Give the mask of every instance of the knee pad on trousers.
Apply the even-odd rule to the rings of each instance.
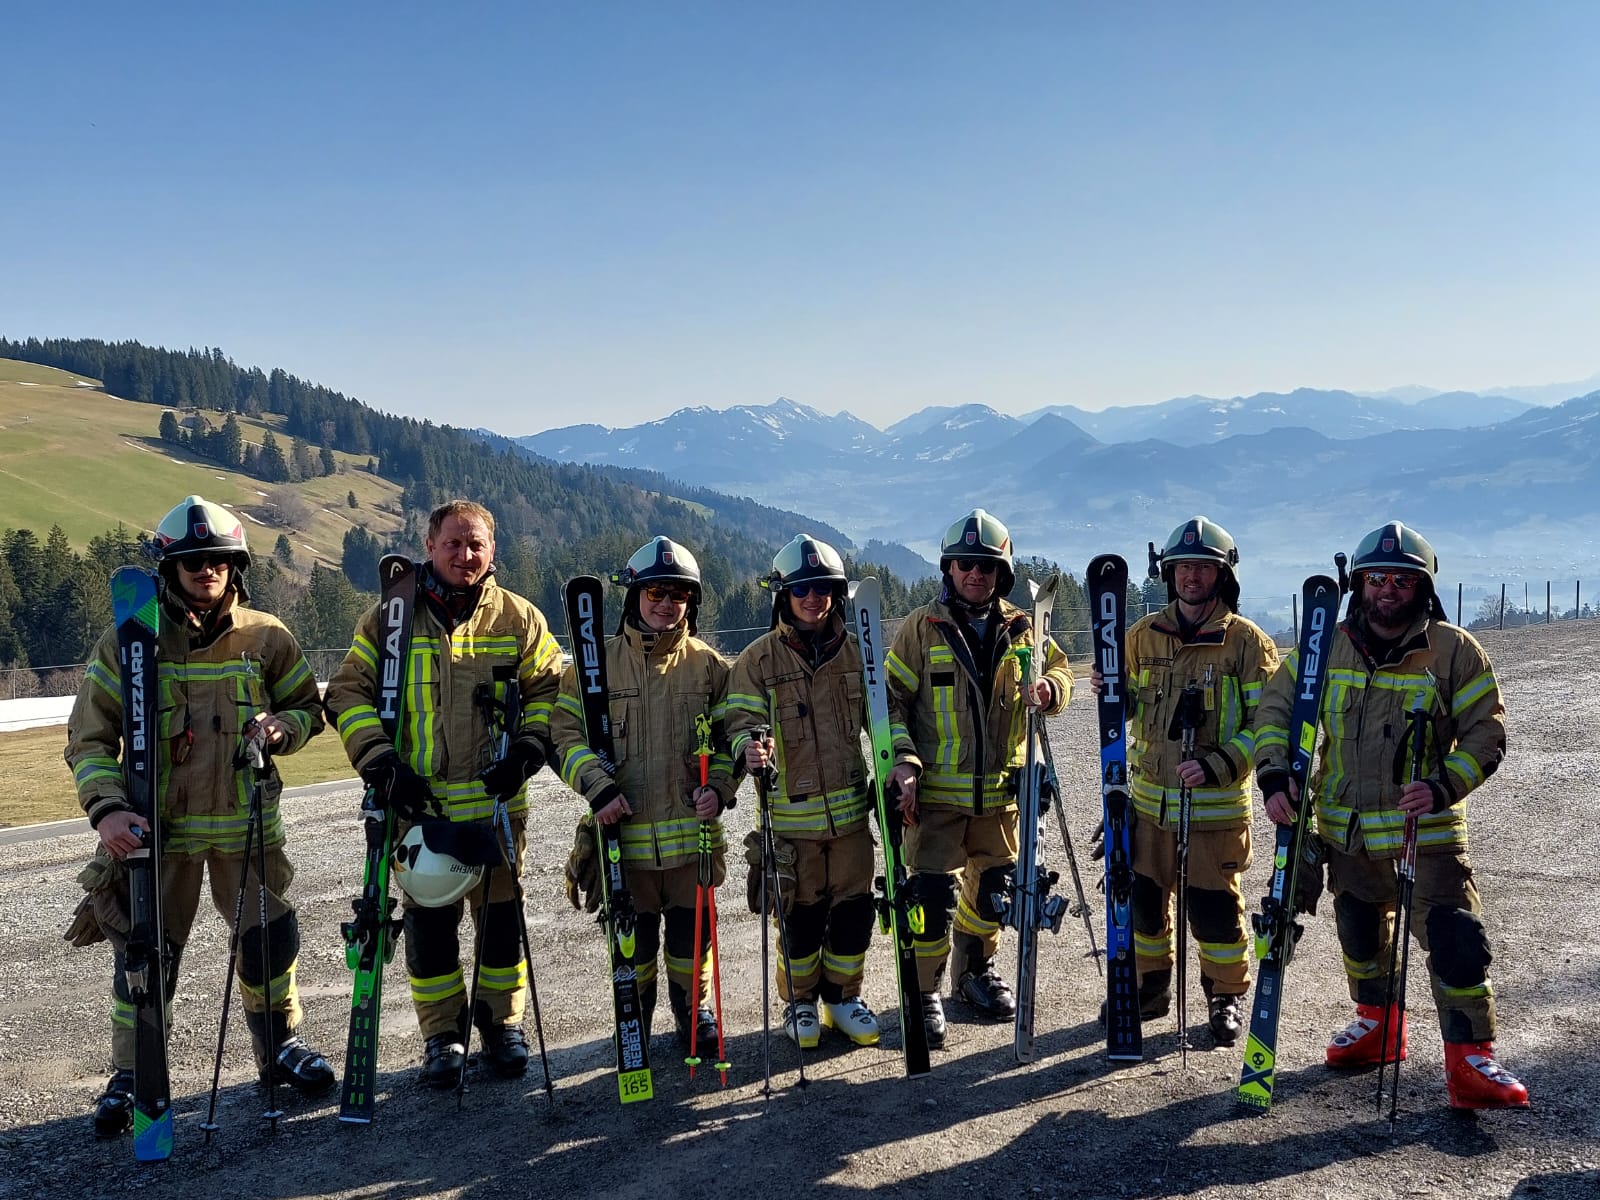
[[[869,945],[875,918],[875,905],[872,897],[864,895],[849,898],[833,906],[828,915],[829,938],[834,949],[841,954],[851,955],[864,953]]]
[[[403,913],[405,955],[409,974],[415,978],[433,978],[458,970],[460,963],[458,928],[462,913],[454,907],[433,908],[409,905]]]
[[[913,896],[923,910],[925,931],[920,940],[935,941],[945,936],[949,929],[956,902],[956,890],[954,878],[948,874],[930,872],[913,875],[911,881]]]
[[[1336,925],[1342,947],[1346,957],[1358,961],[1370,961],[1378,955],[1382,944],[1383,916],[1377,904],[1342,893],[1334,898]]]
[[[1231,891],[1191,888],[1188,892],[1188,905],[1191,924],[1196,937],[1203,942],[1228,943],[1242,940],[1243,934],[1237,902]]]
[[[826,939],[829,926],[829,906],[827,900],[823,899],[809,904],[793,906],[785,918],[785,928],[789,953],[794,957],[803,958],[818,951]]]
[[[113,950],[114,965],[112,987],[115,998],[125,1003],[132,1003],[127,985],[125,956],[119,951]],[[175,995],[180,963],[185,947],[169,945],[169,957],[166,975],[166,995],[169,1000]]]
[[[1152,937],[1160,934],[1166,926],[1168,917],[1168,898],[1164,889],[1149,877],[1137,873],[1133,875],[1132,898],[1132,909],[1135,929],[1140,933]]]
[[[516,901],[508,900],[488,904],[482,917],[486,924],[483,931],[483,961],[485,965],[495,967],[514,967],[522,958],[521,932]]]
[[[638,964],[653,962],[659,953],[661,946],[661,914],[640,912],[636,916],[634,962]],[[684,957],[689,956],[686,950]]]
[[[1441,981],[1449,988],[1466,988],[1482,984],[1486,978],[1492,955],[1484,926],[1479,916],[1464,909],[1440,906],[1430,910],[1426,923],[1432,967]]]
[[[994,898],[997,894],[1003,897],[1009,894],[1015,869],[1015,863],[1004,863],[984,869],[979,876],[976,910],[979,916],[989,921],[1001,921],[1002,913],[995,907]]]
[[[287,972],[296,963],[300,946],[299,927],[295,913],[290,911],[267,923],[265,934],[267,943],[269,978],[275,979]],[[237,973],[244,984],[257,989],[264,987],[267,981],[260,978],[263,929],[259,924],[252,924],[243,929],[240,940],[240,960]]]
[[[664,940],[667,956],[688,962],[693,956],[694,912],[693,908],[669,907],[663,911]],[[703,937],[709,945],[709,940],[703,932]]]

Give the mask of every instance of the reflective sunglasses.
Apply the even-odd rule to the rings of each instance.
[[[987,575],[995,574],[998,567],[997,560],[986,558],[956,558],[954,563],[959,569],[965,572],[975,571]]]
[[[643,589],[644,597],[651,602],[657,603],[668,600],[674,603],[687,604],[691,598],[690,592],[682,588],[659,585],[646,585]]]
[[[793,596],[799,599],[804,599],[814,594],[819,595],[829,595],[832,591],[832,585],[826,582],[816,582],[814,583],[797,583],[790,586],[789,590]]]
[[[227,554],[208,554],[204,555],[189,555],[180,557],[175,560],[179,567],[190,573],[198,573],[208,567],[219,571],[233,566],[234,556]]]
[[[1390,585],[1403,592],[1410,592],[1416,589],[1420,582],[1420,576],[1410,572],[1369,571],[1364,573],[1365,582],[1376,589]]]

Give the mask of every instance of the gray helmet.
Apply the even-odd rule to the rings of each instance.
[[[195,554],[230,554],[238,560],[241,567],[248,567],[250,559],[244,528],[239,518],[219,504],[207,501],[197,495],[191,495],[168,512],[157,528],[153,540],[157,556],[162,562]]]
[[[1239,554],[1234,540],[1228,532],[1209,518],[1197,515],[1172,531],[1162,551],[1151,556],[1150,575],[1165,580],[1169,604],[1177,599],[1174,568],[1178,562],[1210,562],[1219,568],[1216,593],[1232,611],[1238,612],[1240,590],[1237,569]]]
[[[981,508],[976,508],[950,526],[942,539],[939,565],[941,573],[947,576],[952,561],[957,558],[986,558],[998,561],[996,595],[1002,597],[1009,594],[1015,582],[1012,541],[1005,525]]]
[[[696,632],[698,611],[702,596],[701,575],[697,560],[687,548],[662,535],[657,535],[634,552],[624,567],[610,575],[611,583],[628,588],[622,620],[639,615],[639,589],[646,584],[675,582],[684,585],[691,595],[686,614],[689,633]]]
[[[1420,573],[1428,593],[1430,613],[1438,619],[1445,619],[1445,613],[1437,595],[1438,558],[1431,545],[1421,534],[1396,520],[1390,520],[1361,539],[1352,562],[1351,609],[1360,608],[1363,597],[1363,575],[1368,570],[1404,570]]]
[[[842,601],[847,587],[847,579],[842,558],[832,546],[807,533],[798,535],[778,551],[773,560],[771,573],[759,580],[759,585],[773,593],[772,625],[776,626],[785,593],[794,583],[825,582],[830,584],[837,603]]]

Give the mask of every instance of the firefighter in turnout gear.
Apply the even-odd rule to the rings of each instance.
[[[1383,1045],[1388,964],[1396,928],[1397,863],[1407,816],[1417,818],[1417,855],[1410,925],[1426,961],[1443,1036],[1449,1103],[1459,1109],[1527,1107],[1527,1089],[1494,1059],[1495,1009],[1488,971],[1492,956],[1468,854],[1465,796],[1496,772],[1506,749],[1504,707],[1492,667],[1480,644],[1466,631],[1447,623],[1435,589],[1438,557],[1420,533],[1392,520],[1362,538],[1352,564],[1352,589],[1346,617],[1331,637],[1320,718],[1326,741],[1309,784],[1315,800],[1318,833],[1328,852],[1328,881],[1356,1017],[1327,1046],[1327,1063],[1336,1068],[1363,1067],[1407,1057],[1407,1030],[1397,1004],[1388,1011],[1388,1043]],[[1256,768],[1268,815],[1279,824],[1293,821],[1297,796],[1288,772],[1288,724],[1295,688],[1297,652],[1290,654],[1267,688],[1257,717]],[[1425,760],[1414,774],[1409,724],[1420,707],[1426,730]]]
[[[774,593],[771,631],[748,646],[734,663],[728,698],[728,728],[734,753],[752,773],[773,765],[777,782],[771,793],[773,835],[793,853],[792,883],[779,899],[787,915],[779,930],[787,933],[786,955],[777,955],[777,991],[786,1004],[783,1027],[803,1049],[817,1046],[821,1022],[861,1046],[879,1041],[878,1022],[861,995],[866,953],[874,920],[873,884],[875,849],[866,816],[872,804],[861,744],[866,712],[859,646],[845,625],[846,577],[843,562],[834,547],[803,533],[781,548],[761,585]],[[761,725],[772,729],[770,746],[754,734]],[[758,845],[750,870],[761,871]],[[785,975],[786,956],[794,976]]]
[[[166,996],[173,995],[182,953],[197,914],[203,879],[209,873],[212,902],[231,925],[240,888],[260,889],[255,862],[244,861],[251,788],[247,769],[238,765],[243,736],[261,731],[273,756],[295,752],[324,727],[316,681],[295,639],[278,619],[246,607],[245,573],[251,560],[241,519],[219,505],[191,495],[166,515],[152,540],[160,565],[158,772],[163,841],[160,902],[170,954]],[[78,795],[101,844],[81,878],[89,892],[67,936],[77,945],[108,938],[116,960],[112,1022],[113,1077],[97,1105],[93,1127],[102,1138],[120,1135],[133,1124],[134,1013],[122,967],[128,927],[127,877],[120,861],[140,846],[139,834],[148,824],[129,808],[121,767],[122,699],[117,632],[112,629],[97,643],[69,721],[65,758],[73,772]],[[262,927],[254,921],[242,930],[236,960],[240,992],[259,1072],[312,1097],[328,1090],[336,1080],[327,1060],[302,1042],[297,1033],[302,1014],[295,979],[300,934],[296,911],[284,896],[294,873],[284,851],[284,827],[278,804],[283,785],[274,767],[264,784],[261,837],[265,840],[268,978],[263,978]]]
[[[401,846],[412,825],[425,821],[429,844],[455,848],[461,861],[483,868],[498,862],[500,853],[490,825],[497,798],[506,798],[516,849],[515,874],[522,870],[527,812],[526,781],[548,758],[549,719],[560,677],[561,653],[540,610],[529,601],[499,586],[493,574],[495,525],[493,515],[480,504],[458,498],[431,512],[405,673],[406,686],[399,747],[385,735],[378,711],[379,607],[363,616],[345,659],[327,686],[326,703],[350,760],[384,806],[398,817],[394,841]],[[464,892],[436,890],[428,880],[407,888],[407,871],[396,870],[402,884],[404,939],[411,992],[425,1046],[423,1079],[432,1088],[454,1088],[464,1068],[470,1027],[477,1026],[485,1060],[495,1075],[514,1079],[526,1070],[528,1048],[522,1026],[529,967],[524,959],[512,872],[491,871],[486,907],[481,876]],[[476,1011],[470,1012],[458,931],[465,909],[484,920]],[[509,673],[517,679],[521,719],[504,757],[496,759],[496,734],[486,710],[486,700],[503,701]]]
[[[724,879],[726,851],[719,813],[734,801],[738,781],[724,730],[729,663],[695,635],[701,592],[700,568],[685,547],[658,535],[637,551],[611,581],[628,589],[617,633],[605,641],[605,659],[615,763],[614,779],[587,743],[575,665],[564,672],[551,728],[563,780],[586,800],[596,821],[620,824],[623,865],[638,919],[634,960],[648,1038],[657,997],[657,953],[664,948],[670,1005],[681,1046],[689,1047],[691,1022],[699,1045],[716,1045],[717,1022],[707,1003],[712,965],[708,945],[699,964],[692,962],[700,823],[712,822],[713,885]],[[708,786],[701,787],[696,729],[698,717],[708,718],[713,732]],[[586,829],[578,837],[594,839]]]
[[[1241,875],[1251,865],[1250,792],[1254,718],[1265,684],[1279,666],[1275,643],[1256,625],[1239,614],[1238,552],[1232,536],[1210,519],[1197,515],[1174,530],[1159,555],[1152,549],[1151,575],[1165,581],[1168,606],[1134,623],[1126,637],[1126,670],[1134,702],[1129,733],[1129,768],[1134,805],[1132,898],[1142,1017],[1164,1017],[1171,1005],[1175,934],[1172,909],[1177,882],[1182,794],[1187,788],[1190,799],[1186,905],[1189,929],[1196,943],[1211,1032],[1217,1045],[1235,1045],[1241,1030],[1240,1000],[1250,983]],[[1194,755],[1186,758],[1181,750],[1184,725],[1192,728]],[[1091,681],[1097,695],[1102,683],[1097,669]]]
[[[940,992],[948,959],[954,957],[957,991],[983,1015],[998,1020],[1015,1016],[1015,996],[993,965],[1001,922],[992,897],[1006,892],[1020,842],[1016,787],[1024,757],[1025,709],[1032,706],[1052,716],[1065,710],[1074,679],[1058,646],[1033,647],[1031,616],[1005,600],[1014,583],[1012,542],[1004,525],[980,507],[955,522],[942,539],[940,565],[944,583],[939,599],[913,611],[901,624],[885,661],[896,763],[887,786],[898,789],[907,822],[905,849],[911,882],[924,911],[924,930],[914,938],[929,1045],[944,1045],[945,1021]],[[1032,695],[1025,695],[1018,661],[1011,651],[1016,646],[1032,646],[1041,673]]]

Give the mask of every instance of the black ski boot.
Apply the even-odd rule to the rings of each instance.
[[[923,1015],[927,1043],[931,1049],[941,1049],[945,1046],[946,1032],[946,1023],[941,994],[936,990],[922,993]]]
[[[336,1075],[325,1057],[308,1046],[286,1024],[286,1015],[278,1011],[270,1014],[246,1012],[246,1021],[252,1037],[260,1082],[267,1085],[270,1076],[278,1083],[287,1085],[305,1097],[319,1097],[331,1090],[336,1082]]]
[[[1016,1010],[1015,1000],[1011,989],[1001,977],[991,961],[983,956],[981,942],[971,934],[959,933],[954,940],[952,959],[965,965],[957,978],[956,992],[984,1017],[998,1021],[1014,1019]]]
[[[1148,970],[1140,979],[1138,1000],[1141,1020],[1157,1019],[1168,1015],[1172,1004],[1171,984],[1172,968]]]
[[[102,1096],[97,1101],[93,1119],[94,1131],[97,1139],[113,1139],[129,1131],[133,1122],[133,1100],[134,1078],[132,1070],[117,1070],[111,1077]]]
[[[479,1026],[480,1042],[484,1058],[495,1075],[501,1078],[517,1078],[525,1074],[529,1059],[529,1049],[525,1034],[520,1025],[491,1025]]]
[[[456,1086],[465,1067],[465,1047],[458,1032],[447,1031],[429,1037],[425,1044],[425,1060],[421,1078],[426,1086],[439,1090],[451,1089]]]
[[[699,1008],[691,1015],[688,993],[676,983],[669,979],[668,986],[669,1000],[674,1020],[676,1035],[681,1048],[686,1054],[690,1045],[690,1025],[694,1023],[697,1048],[702,1048],[709,1044],[715,1047],[718,1031],[714,1015],[708,1008]]]

